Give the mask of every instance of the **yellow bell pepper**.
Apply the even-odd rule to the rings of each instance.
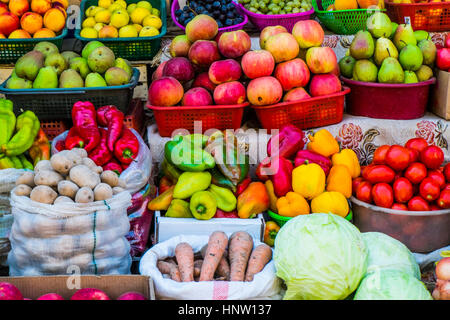
[[[361,170],[359,160],[355,152],[351,149],[343,149],[341,152],[337,153],[332,156],[332,164],[335,165],[345,165],[348,169],[350,173],[352,178],[354,179],[360,176]]]
[[[324,171],[318,164],[314,163],[304,164],[297,167],[292,171],[292,185],[293,191],[299,194],[305,198],[309,200],[315,197],[324,192],[325,188],[326,177]]]
[[[313,151],[326,157],[330,157],[334,154],[339,152],[339,145],[337,141],[331,134],[327,129],[322,129],[318,131],[312,136],[310,134],[308,138],[310,141],[307,145],[307,150]]]
[[[334,191],[326,191],[321,194],[313,199],[312,198],[311,205],[311,212],[316,213],[332,213],[338,215],[342,217],[346,217],[349,212],[349,208],[348,201],[342,193]]]
[[[273,184],[271,180],[266,180],[265,183],[264,182],[269,198],[269,207],[272,212],[278,213],[276,203],[278,199],[278,198],[275,194],[274,188]]]
[[[303,196],[297,193],[293,192],[288,192],[285,197],[281,197],[277,200],[276,205],[278,210],[278,214],[282,216],[290,217],[294,217],[298,215],[310,214],[310,208],[308,203]]]
[[[334,165],[331,169],[327,178],[326,185],[326,191],[336,191],[342,193],[346,198],[350,198],[352,194],[352,178],[348,169],[345,165]]]

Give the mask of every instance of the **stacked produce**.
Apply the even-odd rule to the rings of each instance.
[[[53,38],[62,31],[66,24],[67,15],[66,10],[69,5],[68,0],[2,0],[0,3],[0,39],[49,38]]]
[[[381,207],[398,210],[419,211],[442,210],[450,208],[450,193],[449,189],[450,175],[450,164],[443,166],[444,154],[440,147],[428,144],[424,138],[414,138],[407,141],[405,145],[384,145],[377,148],[374,153],[372,162],[361,170],[361,176],[353,180],[353,192],[357,199]]]
[[[376,82],[390,84],[415,83],[428,80],[433,77],[433,68],[436,57],[436,47],[426,31],[420,30],[414,32],[410,24],[394,24],[385,13],[377,12],[367,19],[367,30],[359,30],[354,37],[347,55],[339,61],[340,73],[345,77],[353,80],[365,82]]]
[[[208,244],[203,247],[201,252],[195,253],[190,244],[186,242],[182,242],[177,245],[175,249],[175,257],[171,257],[157,261],[157,266],[161,273],[169,276],[169,278],[177,282],[206,281],[252,281],[255,275],[264,269],[265,265],[271,261],[272,257],[272,250],[267,244],[261,244],[255,247],[254,246],[252,237],[246,231],[236,231],[229,238],[223,231],[215,231],[210,235]]]
[[[338,142],[326,129],[319,130],[314,135],[309,137],[310,142],[306,146],[304,151],[304,133],[293,125],[287,125],[282,128],[278,135],[271,137],[267,145],[268,158],[264,159],[258,166],[256,174],[260,180],[264,181],[270,200],[270,210],[282,216],[291,217],[313,213],[332,213],[344,217],[348,216],[349,210],[348,199],[352,194],[352,178],[358,177],[360,173],[360,167],[358,159],[354,151],[350,149],[340,149]]]
[[[341,10],[365,9],[378,7],[380,9],[384,9],[384,0],[335,0],[334,3],[329,5],[326,10],[328,11]]]
[[[447,34],[444,43],[444,47],[437,49],[436,60],[436,67],[441,70],[448,71],[446,72],[450,71],[450,38]]]
[[[79,34],[85,38],[97,38],[150,37],[159,35],[163,23],[160,17],[160,12],[157,8],[153,8],[150,2],[146,1],[140,1],[136,3],[127,4],[125,0],[99,0],[97,6],[92,6],[88,7],[85,13],[85,18],[82,23],[82,28]]]
[[[50,158],[50,145],[46,135],[40,127],[40,122],[36,116],[32,111],[25,111],[16,117],[13,111],[13,103],[9,100],[0,98],[0,169],[5,169],[12,168],[33,170],[34,166],[41,160],[45,160]]]
[[[436,286],[432,294],[435,300],[450,300],[450,256],[448,256],[449,252],[447,252],[447,256],[444,255],[444,251],[440,254],[444,257],[438,261],[436,265],[436,269],[435,269],[437,281]]]
[[[217,131],[209,137],[201,134],[183,135],[176,136],[170,141],[165,144],[165,156],[161,168],[163,177],[160,181],[159,196],[149,203],[149,210],[164,210],[166,217],[193,218],[207,220],[214,217],[245,218],[252,218],[268,209],[269,197],[262,182],[252,182],[248,175],[249,166],[248,157],[234,134],[229,131]]]
[[[100,41],[91,41],[84,46],[80,55],[72,51],[59,52],[58,47],[52,43],[45,41],[37,43],[33,50],[20,57],[16,63],[12,74],[6,83],[6,88],[11,89],[38,89],[61,88],[97,87],[116,86],[128,84],[132,76],[133,72],[130,62],[122,58],[116,58],[112,50],[105,46]]]
[[[240,3],[248,10],[254,13],[261,14],[273,15],[284,14],[299,13],[304,12],[311,10],[312,6],[311,0],[292,0],[288,1],[274,0],[264,0],[260,1],[254,0],[239,0],[239,4]]]

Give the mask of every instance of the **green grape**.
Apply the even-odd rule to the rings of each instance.
[[[267,12],[269,11],[267,7],[264,8],[259,11],[261,11],[265,14],[269,13]]]
[[[281,10],[279,14],[286,14],[286,11],[285,10]]]
[[[271,11],[274,6],[276,6],[276,4],[272,3],[271,3],[266,7]]]
[[[279,4],[279,5],[282,9],[285,5],[285,2],[283,1],[282,0]]]
[[[248,10],[254,13],[256,13],[258,10],[252,7]]]
[[[280,7],[276,6],[274,6],[271,11],[275,14],[278,14],[280,11]]]
[[[269,0],[263,0],[263,2],[267,5],[272,1]]]
[[[284,10],[289,13],[292,12],[293,8],[290,6],[285,6]]]
[[[301,7],[300,12],[306,12],[307,10],[306,11],[303,7],[302,9]]]
[[[300,7],[301,6],[301,2],[298,0],[294,0],[293,2],[293,6],[296,7]]]
[[[300,11],[300,9],[296,7],[292,9],[292,13],[299,13]]]
[[[286,7],[287,6],[293,7],[294,4],[293,1],[289,1],[286,3]]]
[[[259,11],[255,12],[258,14],[263,14],[263,12]]]
[[[274,4],[278,4],[282,1],[280,0],[272,0],[272,3]]]
[[[259,1],[259,6],[260,12],[262,9],[266,9],[267,7],[265,3],[261,1],[260,3]]]

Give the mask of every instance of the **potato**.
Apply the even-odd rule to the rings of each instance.
[[[62,154],[67,158],[72,161],[73,165],[77,165],[82,164],[82,157],[78,151],[68,150],[64,150],[58,153],[61,154]]]
[[[74,199],[77,192],[78,192],[79,188],[76,184],[71,181],[65,180],[63,180],[59,182],[57,188],[58,192],[61,196],[65,196]]]
[[[94,200],[94,193],[92,189],[88,187],[81,187],[76,194],[75,198],[75,202],[80,203],[86,203],[93,202]]]
[[[33,189],[30,194],[30,198],[31,200],[47,204],[53,204],[54,200],[56,199],[58,195],[53,189],[48,186],[44,185],[39,185],[34,188]]]
[[[69,173],[70,169],[74,166],[73,162],[70,158],[65,155],[68,153],[62,153],[65,151],[62,151],[52,156],[50,160],[53,169],[59,173],[65,175]]]
[[[91,159],[87,157],[82,159],[82,164],[88,167],[93,170],[93,169],[97,167],[96,163]]]
[[[38,162],[34,168],[34,171],[36,175],[40,170],[53,170],[53,168],[51,164],[50,160],[42,160]]]
[[[101,166],[97,166],[97,167],[93,169],[93,171],[100,175],[102,172],[103,174],[103,168]]]
[[[88,187],[91,189],[93,189],[101,182],[99,174],[98,174],[94,172],[88,167],[84,165],[78,165],[73,167],[70,171],[69,176],[70,174],[70,179],[80,187]]]
[[[54,201],[54,204],[65,202],[75,203],[74,202],[71,198],[70,198],[66,196],[61,196],[57,197]]]
[[[74,148],[72,149],[71,150],[71,151],[77,154],[83,159],[88,157],[88,154],[86,150],[82,148]]]
[[[52,170],[41,170],[35,175],[34,179],[34,183],[37,185],[45,185],[51,187],[56,187],[60,181],[64,180],[64,178],[58,173]]]
[[[97,201],[106,200],[112,198],[113,194],[113,193],[112,189],[110,185],[106,183],[101,183],[97,185],[94,190],[94,200]]]
[[[25,184],[19,184],[15,189],[14,193],[18,196],[29,196],[32,190],[32,189],[29,185]]]
[[[29,185],[27,186],[33,187],[35,186],[34,179],[35,176],[34,172],[28,171],[27,171],[21,175],[16,181],[16,186],[24,184],[25,185]]]
[[[111,187],[115,187],[119,185],[119,177],[114,171],[110,170],[105,170],[100,176],[102,182],[105,183],[109,184]]]
[[[120,187],[113,187],[113,195],[116,195],[117,194],[125,191],[126,190]]]

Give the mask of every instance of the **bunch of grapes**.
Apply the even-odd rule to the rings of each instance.
[[[311,0],[239,0],[239,4],[240,3],[248,10],[254,13],[271,15],[284,14],[296,13],[305,12],[311,10],[312,6]]]

